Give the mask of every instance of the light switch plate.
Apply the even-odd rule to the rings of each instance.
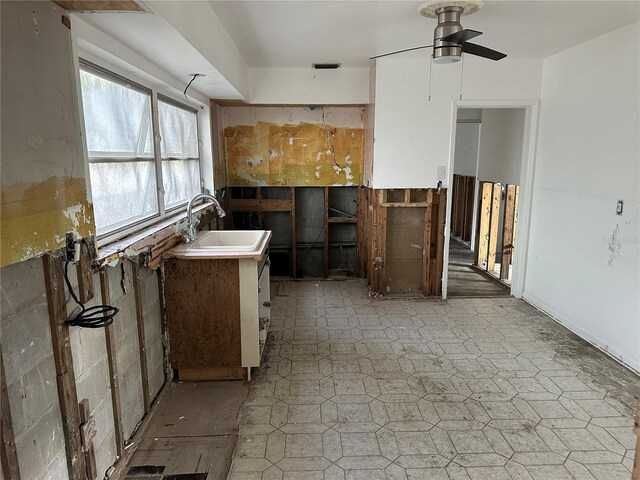
[[[622,215],[623,211],[623,200],[619,200],[617,201],[616,210],[616,214],[618,215]]]
[[[444,180],[446,176],[446,166],[437,166],[437,169],[436,176],[438,180]]]

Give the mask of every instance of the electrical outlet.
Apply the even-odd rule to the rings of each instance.
[[[620,216],[623,212],[623,200],[619,200],[617,201],[616,210],[616,214]]]
[[[72,232],[67,232],[65,238],[65,253],[67,262],[73,262],[75,258],[76,254],[76,241]]]

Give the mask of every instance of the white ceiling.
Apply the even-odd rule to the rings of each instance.
[[[364,67],[368,65],[368,56],[431,43],[436,20],[422,17],[417,13],[417,7],[422,1],[336,1],[330,0],[308,1],[269,1],[209,0],[212,6],[249,65],[256,67],[307,67],[316,62],[339,62],[344,67]],[[515,1],[486,1],[480,12],[462,18],[463,27],[485,32],[473,42],[505,52],[512,58],[544,58],[640,19],[640,1]],[[427,55],[427,50],[402,55]]]

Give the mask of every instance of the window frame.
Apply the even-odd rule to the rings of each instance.
[[[197,158],[179,159],[175,159],[167,158],[168,161],[179,161],[198,160],[198,170],[199,176],[200,190],[201,192],[203,187],[202,168],[202,158],[200,132],[200,123],[198,119],[198,110],[180,102],[166,95],[156,92],[156,107],[160,101],[192,113],[195,115],[196,121],[197,150],[198,154]],[[186,207],[189,201],[171,207],[167,209],[164,200],[164,183],[162,183],[163,209],[164,207],[166,213],[175,212],[179,209]],[[161,141],[159,115],[159,106],[156,110],[158,118],[157,124],[158,126],[158,147],[157,151],[159,156],[160,166],[162,168],[162,160]]]
[[[166,209],[162,167],[161,140],[158,107],[158,102],[162,101],[195,114],[196,118],[196,126],[198,157],[199,191],[203,189],[202,160],[199,111],[195,107],[179,101],[163,93],[159,93],[156,89],[142,84],[84,58],[78,57],[78,70],[83,70],[128,88],[150,95],[151,119],[151,128],[153,156],[147,157],[123,157],[119,158],[103,157],[90,157],[87,147],[86,152],[87,175],[90,183],[91,177],[89,165],[93,163],[122,163],[144,161],[154,162],[156,183],[156,196],[158,204],[157,212],[149,216],[137,220],[110,231],[102,233],[98,233],[96,225],[96,235],[98,247],[102,247],[176,215],[180,211],[186,209],[189,200]],[[82,84],[78,85],[80,100],[82,103]],[[81,123],[84,131],[84,107],[82,113]],[[85,145],[87,140],[85,131]]]

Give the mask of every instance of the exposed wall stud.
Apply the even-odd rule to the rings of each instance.
[[[116,353],[114,325],[110,324],[105,327],[105,337],[110,386],[115,432],[116,450],[119,457],[123,454],[125,441],[122,420],[122,415]],[[101,270],[99,274],[100,278],[101,296],[101,300],[103,304],[107,305],[111,303],[108,267]]]
[[[500,274],[500,278],[505,280],[510,278],[509,272],[513,256],[515,233],[515,218],[516,196],[516,185],[506,185],[505,206],[503,219],[502,252]]]
[[[97,470],[94,445],[93,441],[96,433],[96,425],[94,417],[90,413],[89,400],[85,398],[80,402],[79,407],[81,426],[81,436],[87,471],[87,480],[94,480],[97,476]]]
[[[78,284],[78,295],[81,302],[86,303],[90,301],[94,296],[94,289],[92,265],[93,260],[87,239],[79,239],[80,251],[80,257],[78,262],[76,265]]]
[[[143,393],[144,410],[145,414],[149,412],[151,400],[150,399],[146,350],[145,331],[143,311],[143,307],[142,290],[140,276],[140,267],[138,259],[131,261],[133,272],[134,293],[135,297],[137,325],[138,331],[138,339],[140,360],[141,372],[141,377]]]
[[[502,184],[494,184],[493,189],[491,203],[491,208],[490,223],[488,243],[488,250],[487,271],[494,272],[496,260],[496,255],[498,247],[498,236],[499,218],[502,190]]]
[[[478,203],[478,214],[477,227],[475,264],[481,268],[485,268],[487,263],[489,246],[489,235],[491,211],[491,201],[493,189],[493,184],[490,182],[480,182],[480,200]]]
[[[54,358],[63,431],[69,478],[73,480],[83,480],[86,474],[85,463],[80,437],[80,422],[74,370],[69,335],[69,326],[65,323],[67,319],[66,300],[64,285],[63,260],[64,251],[60,251],[57,255],[50,253],[43,256],[43,262]]]
[[[290,187],[291,211],[290,210],[291,220],[291,277],[296,280],[297,277],[297,263],[296,240],[296,222],[295,187]]]
[[[0,456],[3,478],[19,480],[21,478],[14,437],[13,426],[8,395],[4,366],[1,349],[0,351],[0,399],[1,429],[2,441],[0,444]]]

